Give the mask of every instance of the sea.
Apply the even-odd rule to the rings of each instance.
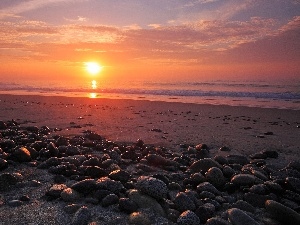
[[[284,109],[300,110],[300,79],[278,80],[205,80],[198,81],[190,80],[185,81],[181,80],[165,81],[126,80],[121,82],[109,82],[93,79],[88,79],[83,82],[70,81],[66,82],[56,81],[23,80],[17,81],[0,80],[0,94],[31,95],[54,96],[99,98],[143,100],[173,102],[220,105],[241,106]]]

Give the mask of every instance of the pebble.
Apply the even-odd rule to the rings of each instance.
[[[119,208],[120,210],[125,212],[128,213],[132,213],[136,211],[137,211],[138,207],[138,206],[135,202],[128,198],[120,198],[119,201]]]
[[[221,188],[225,183],[226,182],[222,172],[219,168],[215,167],[211,167],[206,173],[206,178],[208,182],[209,182],[217,188]]]
[[[8,168],[8,164],[7,160],[0,158],[0,171],[5,169]]]
[[[91,212],[86,206],[82,206],[84,207],[79,208],[77,212],[75,214],[72,221],[71,225],[87,225],[89,222],[91,218]]]
[[[256,180],[255,176],[248,174],[240,174],[233,176],[231,180],[232,183],[237,186],[250,186],[254,184]]]
[[[229,222],[221,218],[215,217],[208,219],[206,223],[204,224],[207,225],[231,225]]]
[[[67,188],[63,190],[60,194],[61,198],[66,202],[74,202],[78,201],[81,197],[81,195],[76,191],[71,188]]]
[[[211,183],[207,182],[204,182],[200,184],[197,187],[197,192],[201,193],[203,191],[207,191],[212,193],[216,195],[219,195],[220,193],[221,192],[217,190]]]
[[[187,210],[189,210],[194,211],[196,208],[196,206],[193,201],[189,198],[187,194],[183,192],[179,192],[176,196],[173,202],[174,202],[178,211],[183,212]]]
[[[103,198],[101,203],[103,207],[107,207],[111,205],[116,204],[119,202],[119,197],[115,194],[111,194],[107,195],[107,196]]]
[[[259,225],[259,223],[258,223],[252,218],[243,211],[239,209],[235,208],[233,208],[228,210],[228,217],[230,222],[234,225],[244,225],[248,224],[255,225]]]
[[[11,207],[18,207],[22,205],[24,203],[20,200],[10,200],[12,201],[8,201],[8,205]]]
[[[193,163],[189,168],[189,170],[195,173],[196,172],[207,172],[210,168],[214,167],[221,168],[223,167],[216,161],[210,158],[206,158],[204,159],[200,159],[200,160]]]
[[[87,179],[77,182],[70,187],[80,193],[87,194],[88,194],[96,190],[97,189],[97,185],[95,180],[93,179]]]
[[[139,212],[134,212],[130,214],[129,219],[129,224],[136,225],[151,225],[151,222],[149,218],[145,213]]]
[[[162,181],[158,179],[152,177],[146,176],[143,176],[139,177],[136,184],[138,189],[139,190],[144,193],[154,198],[158,199],[162,199],[167,197],[168,189],[167,185]]]
[[[247,202],[242,200],[238,200],[238,201],[233,204],[232,203],[232,208],[237,208],[241,210],[253,213],[255,212],[255,207],[254,207],[250,204]]]
[[[199,217],[192,211],[188,210],[184,212],[179,216],[179,218],[177,220],[177,224],[180,225],[198,225],[200,224],[200,220]]]
[[[31,161],[31,156],[30,152],[27,148],[23,147],[15,149],[9,158],[13,160],[21,163],[23,162],[27,162]]]
[[[234,164],[245,165],[249,163],[249,161],[247,157],[242,155],[230,155],[226,156],[226,158],[229,164]]]
[[[280,222],[285,225],[294,224],[300,224],[300,214],[290,208],[283,205],[278,202],[272,200],[268,200],[265,202],[265,206],[268,213],[270,213],[270,215]]]

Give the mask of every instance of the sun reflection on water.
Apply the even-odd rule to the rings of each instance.
[[[96,80],[92,80],[91,83],[91,88],[94,90],[98,89],[97,88],[97,81]],[[98,94],[94,92],[90,93],[89,92],[89,97],[92,98],[97,98]]]

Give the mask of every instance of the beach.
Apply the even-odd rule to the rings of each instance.
[[[34,127],[40,128],[44,126],[48,127],[52,135],[61,136],[72,139],[77,136],[81,136],[88,132],[99,134],[101,137],[121,145],[131,145],[139,139],[147,146],[161,147],[168,153],[180,154],[190,146],[194,147],[200,144],[206,144],[210,157],[219,156],[225,157],[229,154],[234,155],[242,155],[249,158],[253,154],[264,151],[277,152],[279,157],[269,158],[265,161],[271,168],[282,169],[293,161],[299,161],[300,141],[300,110],[279,109],[218,105],[207,105],[153,101],[140,100],[79,98],[36,96],[0,95],[0,120],[5,122],[14,121],[23,129]],[[36,198],[41,198],[43,194],[53,183],[52,178],[45,170],[35,171],[34,162],[27,170],[25,165],[16,163],[11,165],[5,170],[1,171],[2,174],[8,171],[13,172],[28,173],[31,180],[41,180],[46,184],[37,190]],[[48,215],[49,224],[61,224],[65,221],[70,221],[69,217],[65,218],[60,211],[63,204],[52,201],[44,203],[40,200],[36,201],[36,206],[40,207],[41,216],[40,221],[46,221]],[[8,222],[20,222],[20,218],[17,212],[23,213],[23,210],[29,210],[28,214],[36,213],[37,208],[33,206],[31,213],[28,205],[13,208],[15,213],[9,212],[10,218],[4,217],[4,213],[11,208],[5,204],[5,198],[12,198],[13,194],[9,192],[8,196],[2,195],[2,211],[1,215],[4,219],[0,224],[8,224]],[[21,215],[25,221],[32,221],[34,217]],[[47,207],[53,209],[49,216],[47,213]],[[53,214],[59,214],[60,219],[54,219]],[[24,189],[24,196],[31,188]],[[91,209],[96,211],[95,207]],[[118,214],[119,218],[123,216]]]

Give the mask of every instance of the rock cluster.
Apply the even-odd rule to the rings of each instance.
[[[188,225],[205,224],[212,225],[267,224],[300,224],[300,161],[293,161],[283,169],[278,170],[268,163],[268,159],[280,157],[277,151],[263,151],[248,157],[240,155],[229,155],[225,157],[218,155],[211,158],[207,144],[200,144],[196,146],[184,146],[180,152],[175,152],[170,149],[146,145],[140,140],[130,145],[120,144],[104,139],[100,135],[87,130],[84,135],[68,138],[50,133],[51,129],[47,127],[22,127],[14,121],[0,122],[0,191],[4,193],[12,189],[22,188],[24,181],[21,173],[5,171],[19,164],[24,164],[37,170],[46,170],[53,177],[52,182],[44,195],[46,201],[56,201],[64,206],[66,213],[70,214],[71,224],[173,224]],[[91,211],[96,204],[122,214],[124,219],[97,216]],[[5,200],[5,194],[3,202],[13,208],[22,206],[33,200],[24,195],[21,199]],[[31,180],[31,185],[40,185],[38,181]]]

